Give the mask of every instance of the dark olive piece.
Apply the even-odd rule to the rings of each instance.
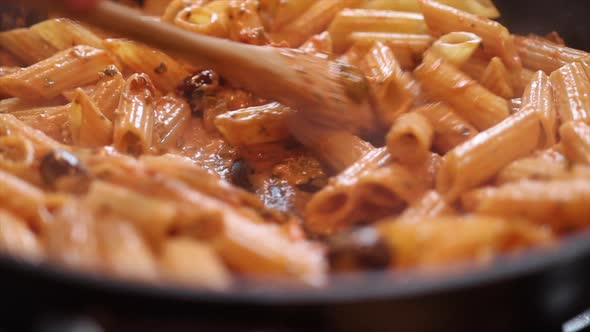
[[[367,227],[362,229],[336,235],[328,239],[328,259],[332,270],[337,271],[374,270],[385,269],[391,264],[392,258],[392,249],[374,228]]]
[[[231,180],[233,184],[242,188],[249,191],[253,191],[253,186],[249,179],[249,175],[251,172],[250,168],[245,161],[239,159],[234,161],[230,169]]]
[[[41,160],[40,167],[41,176],[45,184],[52,187],[58,179],[65,176],[81,175],[86,174],[85,170],[77,156],[68,151],[57,149],[46,154]]]

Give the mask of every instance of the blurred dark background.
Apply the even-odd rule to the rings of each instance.
[[[590,1],[586,0],[496,0],[494,1],[499,8],[502,15],[500,21],[507,25],[511,32],[521,34],[525,34],[534,33],[544,35],[556,30],[569,46],[590,51]]]

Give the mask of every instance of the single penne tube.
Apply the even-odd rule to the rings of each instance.
[[[5,171],[0,170],[0,208],[6,209],[24,220],[37,230],[48,221],[49,215],[45,203],[45,196],[42,190],[27,182]]]
[[[585,122],[577,121],[571,121],[565,123],[560,127],[559,132],[561,139],[560,143],[563,149],[564,154],[570,162],[577,163],[590,164],[590,127]]]
[[[154,125],[154,134],[153,138],[156,145],[164,148],[177,147],[182,145],[180,141],[189,123],[191,116],[191,111],[187,102],[181,98],[173,94],[169,94],[156,100],[154,107],[155,116]]]
[[[351,32],[350,39],[354,44],[364,46],[368,48],[372,47],[376,42],[380,42],[392,49],[392,50],[396,55],[404,50],[416,56],[421,54],[431,46],[435,39],[431,36],[427,34],[417,34],[390,32]]]
[[[114,122],[114,144],[117,149],[122,152],[136,154],[148,152],[152,145],[154,121],[155,116],[152,103],[154,98],[155,89],[149,77],[145,74],[135,74],[128,78],[122,90],[122,95],[116,112],[116,116]]]
[[[0,101],[0,113],[12,113],[20,111],[23,111],[40,107],[57,106],[63,104],[63,100],[59,97],[51,100],[39,102],[40,101],[22,99],[15,97],[10,98],[2,99]]]
[[[85,198],[84,204],[87,208],[100,216],[101,211],[105,211],[108,216],[118,217],[130,222],[154,244],[159,243],[171,228],[176,214],[176,208],[174,203],[153,198],[133,191],[126,188],[100,181],[93,181]]]
[[[360,64],[361,70],[369,82],[369,89],[371,101],[375,108],[380,119],[384,126],[391,126],[400,115],[406,112],[417,102],[420,92],[417,82],[407,73],[403,71],[392,51],[381,42],[377,42],[367,53],[362,60]]]
[[[165,22],[172,23],[180,11],[187,7],[192,6],[202,6],[210,1],[208,0],[173,0],[168,4],[163,13],[160,19]]]
[[[443,155],[457,146],[473,138],[479,132],[473,126],[456,114],[452,108],[442,103],[437,103],[433,104],[427,104],[412,111],[428,119],[434,131],[434,135],[432,144],[435,150]]]
[[[565,123],[569,121],[584,121],[590,124],[590,80],[586,75],[582,66],[580,63],[572,63],[562,67],[551,74],[550,78],[554,93],[555,102],[561,123]]]
[[[434,190],[429,190],[421,198],[417,200],[406,209],[404,211],[399,217],[400,220],[414,220],[419,221],[425,218],[437,217],[451,215],[456,213],[455,209],[446,202],[439,193]]]
[[[59,51],[64,50],[76,45],[84,45],[96,48],[103,48],[102,39],[95,35],[94,33],[75,22],[65,18],[58,18],[44,21],[31,26],[30,30],[38,34],[41,38],[54,47]]]
[[[335,52],[341,52],[351,46],[352,42],[350,37],[353,32],[395,32],[400,33],[423,34],[428,32],[424,19],[421,14],[416,13],[400,12],[385,10],[355,9],[347,8],[339,12],[334,18],[329,26],[328,30],[333,40]]]
[[[96,221],[90,213],[78,201],[72,200],[68,200],[55,214],[55,218],[43,228],[42,234],[46,251],[49,260],[70,267],[77,268],[89,271],[99,271],[104,268],[103,261],[99,248],[95,226]]]
[[[386,146],[393,159],[405,165],[414,165],[422,163],[429,157],[433,139],[434,133],[432,125],[426,117],[416,112],[412,112],[400,116],[394,123],[386,137]]]
[[[40,260],[44,255],[44,250],[42,245],[37,237],[27,225],[25,221],[17,217],[6,210],[0,209],[0,250],[2,253],[12,255],[16,257],[23,258],[34,261]]]
[[[515,94],[512,84],[512,77],[500,58],[495,57],[492,58],[482,75],[480,81],[481,84],[490,91],[495,94],[506,99],[514,98]]]
[[[86,94],[90,95],[93,102],[104,116],[110,120],[114,120],[115,112],[118,106],[123,86],[126,85],[122,75],[115,66],[109,66],[103,72],[103,77],[97,82],[93,91]]]
[[[534,247],[551,245],[555,239],[552,232],[543,227],[531,224],[521,220],[507,220],[484,216],[443,216],[439,217],[424,218],[418,222],[410,220],[387,219],[376,225],[378,232],[396,254],[395,267],[399,268],[408,267],[423,269],[431,269],[435,267],[447,267],[451,264],[457,264],[471,262],[477,264],[487,264],[496,256],[505,253],[518,251]]]
[[[478,35],[467,32],[451,32],[440,37],[434,42],[430,48],[430,52],[432,52],[438,56],[444,58],[453,65],[460,67],[470,58],[478,48],[482,41]]]
[[[510,218],[519,217],[528,219],[532,221],[551,226],[554,230],[563,231],[584,227],[588,224],[590,217],[590,182],[586,179],[571,179],[567,180],[544,181],[526,180],[508,184],[496,188],[483,188],[466,194],[463,198],[463,206],[471,212]]]
[[[111,144],[113,140],[113,125],[111,121],[103,115],[88,95],[83,90],[78,88],[75,97],[69,107],[69,126],[71,133],[72,140],[74,144],[83,147],[99,147]]]
[[[215,120],[215,125],[229,143],[236,146],[257,144],[275,142],[283,140],[289,137],[289,132],[287,124],[287,120],[292,111],[291,109],[276,102],[269,104],[240,109],[224,113],[217,116]]]
[[[452,32],[461,31],[473,33],[481,37],[482,41],[481,45],[484,53],[491,57],[496,56],[500,57],[509,68],[513,69],[517,69],[521,67],[521,62],[511,35],[507,29],[499,23],[482,16],[475,15],[446,5],[433,0],[418,0],[426,24],[431,33],[436,36],[440,36]]]
[[[58,52],[58,49],[57,49],[47,42],[35,32],[25,28],[21,28],[0,33],[0,46],[14,55],[26,65],[31,65],[48,58]]]
[[[71,142],[71,138],[68,132],[69,125],[68,118],[68,108],[67,104],[62,106],[55,106],[30,109],[11,113],[15,117],[24,124],[32,128],[39,130],[52,139],[62,143],[67,143]]]
[[[353,164],[367,153],[375,149],[372,145],[347,131],[335,129],[330,129],[317,125],[306,120],[305,118],[298,116],[293,111],[293,115],[288,119],[287,124],[291,134],[308,149],[312,151],[317,158],[330,168],[337,172],[342,171]]]
[[[516,48],[525,68],[535,71],[542,70],[548,75],[563,66],[580,59],[590,56],[589,53],[554,43],[545,38],[534,36],[515,36],[514,41]]]
[[[490,179],[513,160],[527,156],[537,149],[545,146],[543,129],[540,125],[540,118],[536,109],[526,107],[495,126],[480,133],[470,140],[458,146],[446,154],[437,177],[437,189],[445,198],[449,202],[453,202],[464,192],[481,184]]]
[[[331,180],[329,184],[313,196],[307,205],[305,211],[307,228],[318,234],[329,234],[343,228],[349,223],[355,221],[355,213],[372,212],[367,210],[358,209],[359,197],[359,191],[353,190],[354,186],[358,184],[359,179],[362,175],[375,170],[391,162],[391,157],[385,148],[379,148],[367,153],[360,159]],[[395,198],[388,203],[394,205]]]
[[[66,149],[66,146],[54,140],[46,135],[40,130],[34,129],[20,121],[13,115],[9,114],[0,114],[0,135],[12,135],[25,138],[34,145],[36,156],[42,155],[53,149]]]
[[[491,18],[496,18],[500,16],[500,13],[491,0],[479,0],[475,1],[469,0],[440,0],[439,2],[468,12],[477,15],[485,16]],[[373,9],[383,9],[401,11],[420,12],[420,7],[417,0],[367,0],[362,6],[362,8]]]
[[[21,170],[26,170],[30,171],[35,161],[35,150],[33,144],[25,138],[11,135],[4,136],[0,136],[0,168],[16,174]]]
[[[513,161],[501,171],[497,174],[495,181],[496,185],[502,185],[507,183],[516,182],[527,179],[532,180],[550,180],[567,178],[569,175],[568,164],[563,160],[553,160],[537,157],[528,157]]]
[[[119,277],[136,280],[153,281],[157,279],[158,275],[158,270],[156,260],[149,246],[133,225],[125,221],[114,219],[106,219],[96,223],[95,228],[99,251],[104,263],[105,270]]]
[[[179,238],[166,241],[162,248],[162,252],[159,258],[159,264],[163,269],[162,275],[166,280],[186,285],[212,289],[221,291],[229,288],[232,282],[230,273],[214,250],[207,244],[188,238]]]
[[[557,113],[552,85],[548,76],[541,71],[538,71],[535,76],[527,86],[522,97],[521,103],[521,107],[530,106],[536,109],[539,113],[542,125],[545,132],[546,142],[546,147],[552,147],[557,141],[558,114]]]
[[[179,11],[174,20],[174,24],[184,29],[194,32],[222,38],[228,37],[229,33],[229,27],[231,23],[228,10],[229,8],[229,0],[218,0],[204,6],[196,5],[189,6]]]
[[[259,0],[230,0],[227,12],[228,17],[233,19],[229,20],[229,26],[228,28],[229,38],[235,41],[256,45],[265,45],[269,43],[269,39],[265,32],[265,29],[259,14]]]
[[[60,52],[44,60],[15,73],[0,77],[0,86],[3,91],[13,96],[25,99],[50,99],[60,95],[63,91],[88,84],[96,81],[100,78],[99,73],[110,65],[116,64],[117,60],[109,53],[105,51],[87,46],[80,45]]]
[[[414,74],[421,84],[422,89],[431,97],[445,102],[451,106],[459,115],[468,121],[479,130],[484,130],[498,123],[509,116],[509,107],[506,100],[494,94],[472,79],[442,58],[434,56],[433,54],[426,54],[421,65],[414,70]]]
[[[362,0],[344,0],[340,1],[328,0],[317,0],[299,16],[283,26],[281,29],[271,34],[271,39],[277,42],[286,41],[290,47],[299,47],[305,41],[315,34],[319,33],[327,28],[333,20],[335,16],[345,8],[353,7],[354,5],[359,4]],[[335,51],[338,51],[337,41],[334,34],[330,33],[334,43]]]
[[[148,74],[156,87],[166,92],[173,91],[182,81],[186,77],[190,74],[181,63],[171,57],[160,51],[139,43],[132,41],[117,39],[108,39],[103,42],[107,48],[121,59],[124,65],[131,69],[134,72]]]
[[[299,48],[305,52],[308,53],[327,56],[333,54],[333,43],[330,34],[326,31],[321,33],[313,36],[300,46]]]
[[[261,13],[261,17],[265,23],[265,26],[271,33],[279,30],[289,23],[296,19],[300,16],[314,4],[315,0],[260,0]]]

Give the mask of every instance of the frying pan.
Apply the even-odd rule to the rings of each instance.
[[[329,288],[318,290],[299,290],[250,286],[226,293],[139,284],[71,271],[45,264],[35,265],[7,257],[0,257],[0,295],[5,309],[0,316],[0,329],[47,331],[66,330],[54,327],[79,315],[89,315],[110,331],[316,331],[560,331],[564,322],[590,306],[590,231],[564,238],[557,248],[530,251],[516,256],[501,257],[489,266],[468,270],[461,273],[429,276],[408,272],[376,272],[361,276],[336,276]],[[553,0],[520,1],[514,0],[495,0],[503,15],[502,20],[514,32],[543,34],[556,30],[573,47],[590,50],[590,0],[572,0],[557,2]]]

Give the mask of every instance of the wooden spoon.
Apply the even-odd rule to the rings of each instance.
[[[363,76],[357,69],[341,62],[331,61],[293,49],[249,45],[203,35],[187,31],[170,24],[142,15],[137,11],[110,1],[101,1],[93,11],[81,12],[63,11],[66,15],[145,43],[198,63],[212,69],[239,86],[261,97],[276,100],[299,111],[310,120],[327,126],[343,128],[355,132],[372,128],[375,120],[367,99],[367,85]],[[37,0],[29,0],[38,5]]]

